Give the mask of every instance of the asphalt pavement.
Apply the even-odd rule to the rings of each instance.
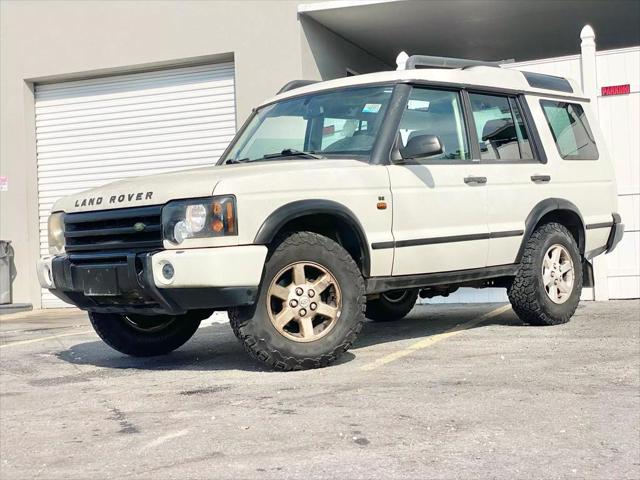
[[[205,323],[189,343],[166,357],[139,359],[127,357],[104,345],[93,332],[84,313],[71,309],[8,315],[0,318],[0,479],[176,479],[199,478],[230,479],[393,479],[397,478],[480,479],[640,479],[640,300],[599,303],[583,301],[570,324],[553,327],[525,327],[507,306],[499,304],[455,305],[420,305],[404,320],[386,323],[367,322],[355,346],[336,365],[320,370],[281,373],[267,370],[247,357],[220,313]]]

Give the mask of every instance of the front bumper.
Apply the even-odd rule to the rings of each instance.
[[[223,309],[234,306],[250,305],[255,302],[267,252],[267,247],[254,245],[145,253],[126,252],[69,254],[41,259],[38,264],[38,275],[41,285],[63,300],[85,310],[108,313],[183,314],[190,310],[209,309]],[[174,274],[168,280],[163,274],[163,267],[170,263]]]

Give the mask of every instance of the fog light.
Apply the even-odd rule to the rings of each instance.
[[[175,273],[173,265],[170,263],[165,263],[162,267],[162,273],[163,277],[167,280],[171,280],[173,277]]]

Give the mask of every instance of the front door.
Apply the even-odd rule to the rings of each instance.
[[[487,201],[486,179],[483,170],[484,166],[471,160],[469,137],[462,106],[462,97],[459,91],[429,88],[413,87],[399,127],[395,163],[388,168],[393,199],[393,225],[394,247],[393,276],[450,271],[486,267],[488,250]],[[434,136],[442,147],[440,152],[431,151],[427,156],[416,155],[412,147],[420,144],[420,136],[423,144],[434,143]],[[390,244],[379,247],[391,248]]]

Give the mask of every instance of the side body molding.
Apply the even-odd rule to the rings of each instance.
[[[269,244],[275,237],[285,224],[300,217],[318,215],[325,215],[337,217],[345,222],[355,233],[361,256],[363,275],[368,277],[370,270],[370,253],[368,247],[367,238],[364,229],[356,216],[349,208],[338,202],[322,199],[309,199],[291,202],[278,208],[268,216],[259,229],[254,239],[254,244]]]
[[[585,245],[585,226],[583,218],[577,206],[568,200],[557,198],[548,198],[538,203],[530,212],[525,222],[525,231],[515,262],[520,262],[527,242],[539,221],[546,215],[554,211],[565,212],[570,212],[578,218],[580,223],[577,227],[578,239],[578,245],[580,253],[584,255]]]

